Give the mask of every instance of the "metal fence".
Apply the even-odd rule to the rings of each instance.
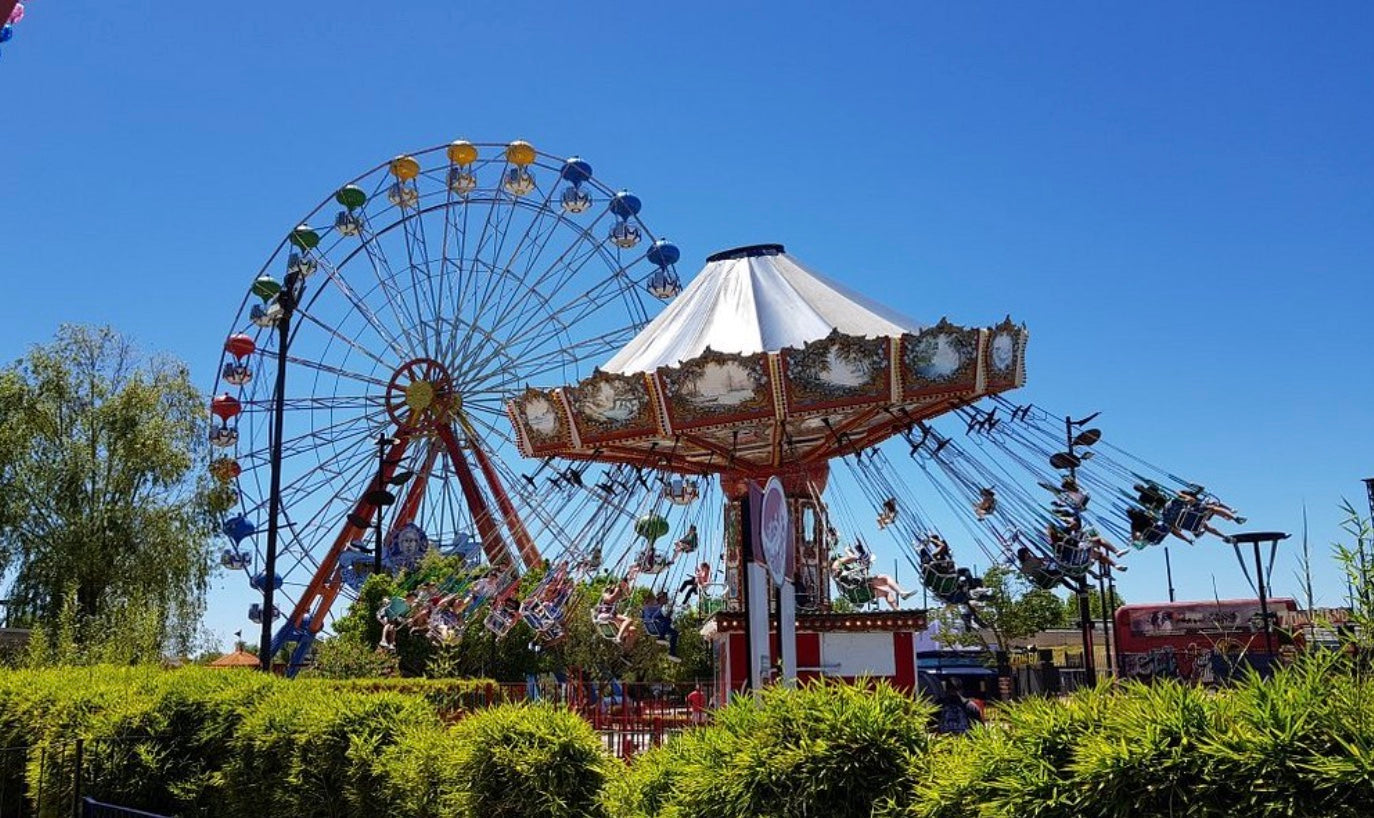
[[[0,748],[0,818],[81,818],[88,815],[97,818],[164,818],[160,813],[130,808],[124,804],[157,807],[145,799],[156,798],[140,791],[140,769],[157,768],[162,762],[149,739],[131,738],[109,738],[96,740],[78,739],[67,742],[42,741],[36,745]]]
[[[712,704],[715,700],[714,686],[710,684],[631,683],[615,680],[595,682],[585,680],[556,682],[546,679],[522,684],[502,685],[503,699],[507,701],[543,701],[564,706],[584,717],[601,736],[608,751],[622,758],[629,758],[692,726],[706,723],[710,720]]]
[[[166,818],[166,816],[100,802],[88,797],[82,799],[80,818]]]

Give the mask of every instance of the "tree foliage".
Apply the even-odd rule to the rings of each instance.
[[[629,650],[600,636],[592,622],[592,610],[607,579],[579,583],[562,621],[567,637],[554,645],[539,645],[528,625],[521,621],[504,637],[497,637],[483,625],[491,605],[483,605],[467,622],[461,638],[448,645],[435,644],[425,635],[400,627],[396,637],[395,665],[403,675],[439,678],[488,677],[503,681],[522,681],[529,674],[578,670],[593,678],[676,682],[710,677],[711,673],[710,647],[699,634],[704,619],[694,610],[683,611],[677,618],[680,664],[668,661],[665,649],[643,633],[642,623],[635,624],[640,635]],[[336,636],[320,648],[319,660],[327,666],[329,676],[348,676],[348,667],[372,668],[358,653],[377,649],[383,629],[375,614],[391,597],[400,595],[414,577],[371,576],[348,611],[333,624]],[[460,578],[465,572],[459,560],[431,555],[416,570],[423,575]],[[624,611],[636,619],[650,591],[640,587]],[[522,577],[522,593],[531,590],[543,575],[537,569]]]
[[[969,635],[969,639],[986,641],[983,633],[991,634],[993,640],[984,646],[1006,651],[1013,640],[1026,638],[1049,628],[1062,627],[1067,623],[1064,603],[1052,592],[1035,587],[1018,572],[1004,566],[994,566],[986,571],[982,578],[988,594],[977,606],[978,619],[984,628]],[[960,629],[951,625],[944,630],[951,642],[958,642]]]
[[[198,469],[207,443],[207,402],[191,381],[185,364],[167,357],[142,355],[114,329],[63,325],[52,343],[33,347],[26,356],[0,371],[0,521],[0,570],[7,579],[12,623],[53,625],[70,618],[70,641],[75,647],[110,638],[145,642],[130,654],[190,640],[201,613],[212,567],[211,538],[214,514],[229,500]]]
[[[1102,592],[1094,588],[1089,588],[1088,597],[1090,614],[1093,621],[1100,622],[1102,618],[1104,609],[1103,604],[1104,598],[1111,599],[1111,612],[1125,604],[1125,600],[1114,588],[1107,593],[1105,597]],[[1078,626],[1080,617],[1079,603],[1077,594],[1071,594],[1062,602],[1063,608],[1064,626]]]

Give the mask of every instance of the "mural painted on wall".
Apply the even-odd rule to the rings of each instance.
[[[905,396],[912,397],[956,394],[974,389],[977,381],[979,331],[955,326],[942,319],[940,323],[915,335],[905,334],[902,339],[902,371]]]
[[[862,402],[866,398],[876,403],[890,399],[890,347],[886,338],[871,339],[845,335],[835,331],[828,338],[806,344],[802,349],[784,349],[781,353],[788,376],[787,385],[789,406],[801,410]]]
[[[587,441],[651,433],[656,430],[652,406],[646,385],[642,377],[599,372],[591,378],[576,386],[568,388],[567,392],[580,435]]]
[[[767,372],[765,356],[728,355],[707,350],[703,355],[675,369],[664,368],[658,372],[664,386],[674,426],[730,421],[772,414],[771,385]]]

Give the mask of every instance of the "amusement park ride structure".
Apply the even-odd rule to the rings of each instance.
[[[339,597],[357,591],[372,572],[413,570],[427,549],[466,554],[476,545],[488,563],[484,578],[444,578],[450,597],[470,600],[457,620],[485,609],[487,627],[503,636],[522,617],[542,641],[560,640],[572,577],[668,580],[667,567],[698,548],[696,524],[718,484],[725,504],[723,526],[706,536],[702,559],[714,540],[725,565],[724,608],[714,625],[735,681],[758,685],[776,652],[786,678],[797,675],[796,604],[811,635],[869,628],[910,646],[925,612],[830,616],[832,578],[851,604],[908,597],[890,578],[848,571],[871,558],[860,538],[844,552],[839,529],[856,538],[861,527],[830,481],[832,465],[842,463],[931,594],[976,621],[979,578],[956,565],[926,503],[944,501],[991,563],[1010,562],[1040,587],[1069,586],[1086,606],[1086,574],[1112,570],[1103,532],[1141,548],[1208,532],[1213,515],[1243,521],[1203,489],[1100,441],[1101,431],[1001,396],[1024,383],[1027,331],[1008,319],[995,326],[921,325],[811,270],[773,243],[715,253],[684,291],[675,270],[680,251],[642,223],[640,198],[600,183],[585,159],[548,157],[526,143],[457,142],[394,158],[339,188],[287,236],[250,287],[228,338],[215,391],[212,476],[237,494],[238,506],[224,522],[224,563],[264,596],[249,612],[263,627],[263,660],[292,645],[291,673],[300,666]],[[889,460],[882,443],[898,437],[931,487],[922,493]],[[942,417],[967,426],[964,443],[929,425]],[[653,543],[675,525],[687,532],[666,556]],[[628,620],[613,593],[601,627]],[[544,573],[536,588],[520,593],[519,577],[533,569]],[[278,593],[291,607],[275,630]],[[652,321],[648,298],[671,302]]]
[[[809,270],[775,244],[739,248],[715,254],[682,294],[599,372],[576,385],[550,390],[529,389],[508,405],[523,455],[624,463],[673,473],[718,475],[727,502],[725,543],[727,611],[743,607],[749,623],[750,589],[765,583],[749,542],[750,484],[778,478],[786,498],[792,566],[813,607],[829,608],[830,525],[823,497],[831,460],[865,450],[950,410],[1023,384],[1026,332],[1009,321],[989,329],[968,329],[943,322],[926,328]],[[766,605],[761,619],[745,625],[752,637],[753,683],[758,684],[769,648]],[[794,576],[777,577],[785,600],[795,592]],[[785,658],[796,636],[783,624],[780,637]]]

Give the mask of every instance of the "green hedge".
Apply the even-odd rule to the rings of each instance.
[[[1220,694],[1173,684],[1102,686],[1059,701],[1032,699],[998,710],[993,722],[964,736],[928,736],[929,707],[883,685],[818,684],[739,700],[717,713],[715,724],[686,733],[624,766],[612,760],[586,722],[574,713],[544,705],[485,705],[487,682],[278,680],[247,671],[98,668],[0,673],[0,747],[8,747],[0,762],[0,815],[19,814],[21,792],[47,816],[68,814],[74,738],[86,738],[86,793],[125,805],[182,816],[316,816],[638,818],[833,816],[840,818],[1135,818],[1248,816],[1365,816],[1374,802],[1374,682],[1331,658],[1312,657],[1268,680],[1249,679]]]
[[[1233,689],[1215,693],[1170,683],[1130,684],[1081,692],[1065,701],[1028,700],[1001,710],[999,722],[964,737],[941,739],[910,766],[910,792],[890,803],[883,814],[892,818],[1011,818],[1138,818],[1247,816],[1349,818],[1374,814],[1374,680],[1354,673],[1337,656],[1312,656],[1266,680],[1250,677]]]
[[[639,757],[628,771],[607,789],[608,811],[617,816],[679,816],[759,818],[812,815],[834,818],[868,818],[877,804],[898,795],[912,760],[928,746],[926,727],[934,709],[883,683],[870,685],[814,684],[795,689],[770,688],[758,700],[740,699],[718,712],[715,725],[690,732]]]
[[[500,700],[500,687],[487,680],[447,680],[287,681],[241,670],[93,667],[0,673],[0,815],[18,814],[21,798],[38,804],[41,815],[59,815],[69,807],[76,738],[84,739],[84,795],[167,814],[219,816],[325,816],[409,814],[392,808],[392,798],[403,804],[423,782],[387,778],[398,770],[383,763],[390,747],[414,741],[409,753],[417,757],[429,751],[422,739],[441,749],[461,741],[445,726],[463,713]]]

